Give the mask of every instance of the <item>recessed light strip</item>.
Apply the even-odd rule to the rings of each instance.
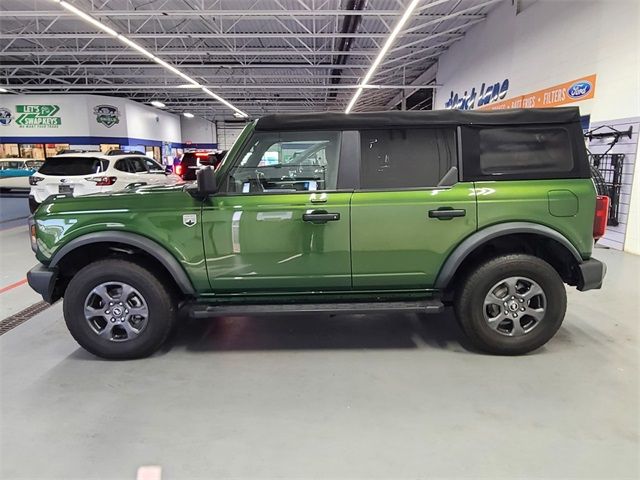
[[[352,109],[378,67],[382,61],[398,35],[408,20],[418,4],[421,0],[412,0],[404,13],[390,34],[382,48],[363,79],[360,83],[360,87],[356,90],[345,111],[348,115]]]
[[[143,47],[94,18],[64,0],[52,0],[84,20],[101,30],[116,38],[128,46],[132,48],[181,78],[190,84],[195,88],[200,88],[205,93],[226,106],[227,106],[246,119],[249,115],[236,107],[229,102],[202,85],[197,81],[147,50]]]

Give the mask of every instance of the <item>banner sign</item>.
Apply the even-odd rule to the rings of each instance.
[[[530,93],[509,99],[479,107],[480,109],[493,110],[516,108],[543,108],[554,107],[566,104],[590,99],[594,97],[596,82],[596,74],[587,76]]]
[[[16,105],[16,112],[19,114],[15,121],[18,126],[27,128],[50,127],[57,127],[61,125],[61,117],[55,116],[55,114],[60,110],[58,105]]]

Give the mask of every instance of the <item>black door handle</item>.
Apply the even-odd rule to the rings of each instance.
[[[455,209],[448,207],[443,207],[435,210],[429,210],[428,214],[429,218],[436,218],[442,220],[448,220],[455,217],[462,217],[466,215],[466,209]]]
[[[322,224],[326,223],[330,221],[336,221],[340,220],[340,213],[330,213],[326,211],[322,210],[317,210],[312,212],[304,213],[302,216],[303,221],[312,223],[317,224]]]

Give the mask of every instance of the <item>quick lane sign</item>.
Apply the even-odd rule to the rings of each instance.
[[[51,127],[58,128],[61,124],[61,117],[55,115],[60,111],[59,106],[55,105],[16,105],[16,111],[18,115],[15,121],[18,126],[26,128],[36,128]]]

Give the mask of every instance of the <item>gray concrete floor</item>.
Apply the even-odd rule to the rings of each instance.
[[[438,316],[392,315],[280,318],[225,318],[183,323],[164,351],[144,361],[104,362],[80,350],[65,329],[59,303],[0,338],[0,478],[133,479],[140,465],[162,465],[163,479],[264,478],[566,478],[639,479],[639,353],[638,346],[640,257],[599,249],[596,254],[609,264],[609,274],[604,290],[585,293],[569,290],[569,308],[563,328],[547,346],[528,356],[511,358],[492,357],[469,352],[459,342],[459,331],[450,313]]]
[[[26,194],[9,193],[0,195],[0,293],[0,319],[16,313],[42,299],[28,287],[25,277],[26,271],[37,263],[34,255],[31,251],[27,221],[29,215],[28,198]]]

